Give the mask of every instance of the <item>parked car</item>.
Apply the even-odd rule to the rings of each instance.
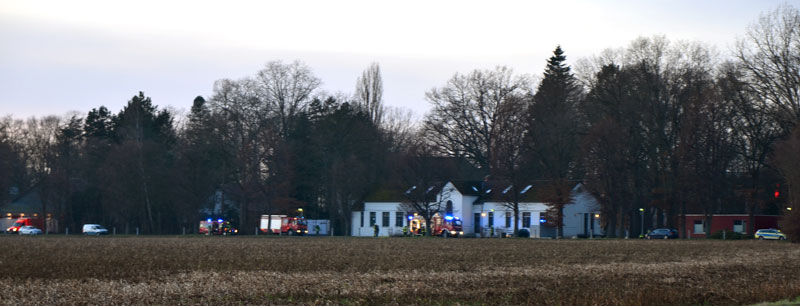
[[[86,224],[84,225],[83,226],[83,234],[86,235],[106,235],[108,234],[108,230],[102,226],[97,224]]]
[[[33,226],[21,226],[18,231],[19,235],[37,235],[42,234],[41,230]]]
[[[660,229],[655,229],[646,234],[645,237],[647,239],[675,239],[679,238],[678,231],[675,229],[667,229],[664,228]]]
[[[761,230],[757,230],[754,236],[756,239],[763,240],[767,239],[778,240],[785,240],[786,238],[785,234],[783,234],[780,230],[774,229],[759,229]]]

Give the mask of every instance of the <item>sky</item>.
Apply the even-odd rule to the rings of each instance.
[[[196,95],[211,96],[214,80],[251,77],[269,61],[303,61],[323,81],[321,90],[331,93],[353,93],[357,77],[373,62],[380,63],[384,85],[384,104],[411,110],[419,117],[430,109],[424,93],[432,88],[442,86],[455,74],[504,65],[521,74],[541,75],[547,59],[558,44],[566,52],[568,65],[606,49],[624,47],[639,36],[665,35],[669,40],[698,40],[712,45],[723,55],[729,54],[735,42],[761,14],[773,10],[784,2],[800,8],[800,1],[757,0],[587,1],[415,1],[111,1],[18,1],[0,0],[0,116],[11,115],[16,118],[51,115],[64,115],[71,111],[86,112],[102,105],[117,113],[140,90],[162,108],[187,111]]]

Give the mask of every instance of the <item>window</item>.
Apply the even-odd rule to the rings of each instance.
[[[453,211],[453,205],[452,201],[448,200],[446,203],[446,215],[452,215]]]
[[[741,233],[745,233],[746,228],[745,225],[746,224],[745,220],[734,220],[733,227],[733,231],[736,232]]]
[[[522,215],[522,223],[523,223],[522,227],[525,228],[530,228],[531,224],[531,213],[529,212],[523,212]]]
[[[370,212],[370,227],[374,226],[376,223],[376,212]]]
[[[364,227],[364,211],[361,211],[360,216],[360,227]]]
[[[389,227],[390,213],[391,212],[383,212],[382,215],[382,227]]]
[[[703,220],[694,220],[694,224],[693,233],[696,234],[703,234],[704,232]]]
[[[494,212],[490,211],[488,214],[488,225],[489,227],[493,227],[494,225]]]
[[[512,213],[510,212],[506,212],[505,217],[505,223],[506,227],[512,227],[513,225],[511,223],[511,217]]]
[[[404,218],[404,213],[399,211],[395,213],[395,226],[397,227],[401,227],[403,226]]]

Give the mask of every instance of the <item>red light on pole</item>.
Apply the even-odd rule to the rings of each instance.
[[[774,193],[774,196],[776,199],[779,198],[780,193],[778,193],[780,192],[776,190]]]

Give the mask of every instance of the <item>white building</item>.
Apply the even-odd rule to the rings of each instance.
[[[425,188],[435,193],[435,201],[442,204],[441,208],[452,207],[452,216],[461,219],[465,236],[488,237],[491,233],[492,226],[496,237],[503,233],[513,234],[514,224],[514,212],[509,206],[510,193],[513,189],[509,184],[474,181],[451,181],[444,184],[442,188],[432,187]],[[404,204],[407,200],[401,191],[392,191],[382,190],[371,196],[364,203],[363,210],[352,212],[352,236],[372,236],[374,232],[373,224],[379,225],[379,236],[393,236],[402,235],[402,228],[408,225],[408,216],[415,214]],[[564,207],[564,237],[584,236],[589,237],[602,234],[599,217],[599,206],[596,200],[581,184],[576,182],[571,190],[571,202]],[[546,212],[549,207],[537,197],[543,183],[527,185],[519,189],[519,218],[517,222],[520,229],[525,228],[529,230],[532,238],[555,237],[557,229],[548,222]]]

